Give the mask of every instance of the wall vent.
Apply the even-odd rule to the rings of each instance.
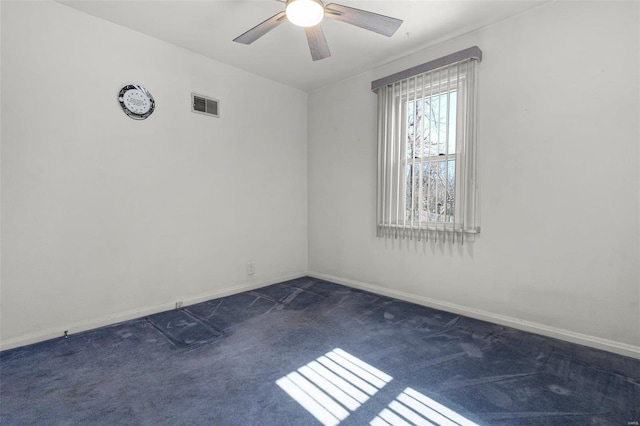
[[[216,117],[219,117],[219,100],[204,96],[194,93],[191,94],[192,102],[192,112],[197,113],[203,114]]]

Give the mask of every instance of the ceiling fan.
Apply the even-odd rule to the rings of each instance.
[[[333,3],[325,6],[321,0],[278,0],[286,3],[285,10],[271,17],[234,39],[233,41],[249,45],[279,25],[286,20],[304,28],[311,53],[314,62],[331,56],[320,22],[325,17],[348,23],[386,36],[391,37],[401,25],[403,21],[399,19]]]

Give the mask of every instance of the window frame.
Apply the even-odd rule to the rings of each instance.
[[[422,81],[421,91],[413,90],[409,87],[397,96],[402,104],[402,116],[406,118],[401,137],[404,147],[403,151],[402,167],[406,168],[410,163],[412,167],[420,166],[420,189],[418,197],[427,194],[421,192],[423,167],[441,163],[455,162],[454,194],[452,221],[434,220],[422,220],[422,215],[419,209],[418,224],[419,228],[423,225],[434,230],[441,228],[454,230],[456,224],[462,221],[463,211],[459,204],[461,196],[458,187],[463,184],[457,177],[459,176],[460,162],[466,155],[465,151],[457,152],[464,144],[459,143],[461,122],[460,117],[466,118],[466,104],[459,99],[467,100],[467,72],[461,73],[457,69],[455,81],[451,82],[449,78],[451,71],[447,68],[434,71],[438,73],[438,80],[434,82],[432,73],[427,85]],[[446,109],[450,110],[446,113],[445,136],[446,154],[442,154],[422,156],[426,161],[415,161],[415,128],[414,133],[413,161],[409,162],[407,158],[409,139],[408,130],[409,124],[408,120],[409,116],[408,111],[410,102],[423,101],[440,97],[446,92],[447,96]],[[449,120],[451,112],[451,95],[456,92],[456,107],[454,112],[456,117],[455,138],[455,149],[452,154],[449,148],[449,140],[448,136],[450,131]],[[403,196],[402,205],[406,206],[407,188],[407,180],[403,179],[403,185],[405,186],[401,192]],[[406,213],[401,225],[400,218],[396,218],[395,226],[406,227]],[[436,216],[447,216],[447,204],[445,195],[445,214],[435,212]],[[418,84],[418,77],[414,75],[413,82],[414,86]],[[427,201],[426,215],[431,215]],[[443,77],[441,72],[447,69],[447,75]],[[409,91],[413,93],[414,97],[408,96]],[[441,87],[448,81],[447,87]],[[411,227],[415,221],[411,218]],[[434,84],[438,89],[433,90]],[[441,144],[438,137],[438,146]],[[421,79],[426,79],[424,74]],[[447,181],[449,175],[447,170]],[[427,120],[431,123],[431,119]]]

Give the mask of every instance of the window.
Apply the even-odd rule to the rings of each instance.
[[[481,56],[478,48],[472,48],[418,67],[421,71],[427,66],[428,71],[417,72],[410,70],[400,73],[403,78],[388,82],[394,75],[372,83],[378,94],[378,192],[377,233],[379,237],[430,239],[463,243],[465,240],[474,239],[479,232],[477,205],[477,192],[475,134],[475,65]],[[465,53],[464,58],[460,59],[461,53]]]

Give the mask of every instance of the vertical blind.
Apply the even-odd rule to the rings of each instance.
[[[476,64],[480,59],[481,51],[474,47],[373,82],[372,89],[378,93],[378,152],[377,237],[459,242],[474,239],[479,232],[477,177],[477,153],[475,141],[476,100]]]

